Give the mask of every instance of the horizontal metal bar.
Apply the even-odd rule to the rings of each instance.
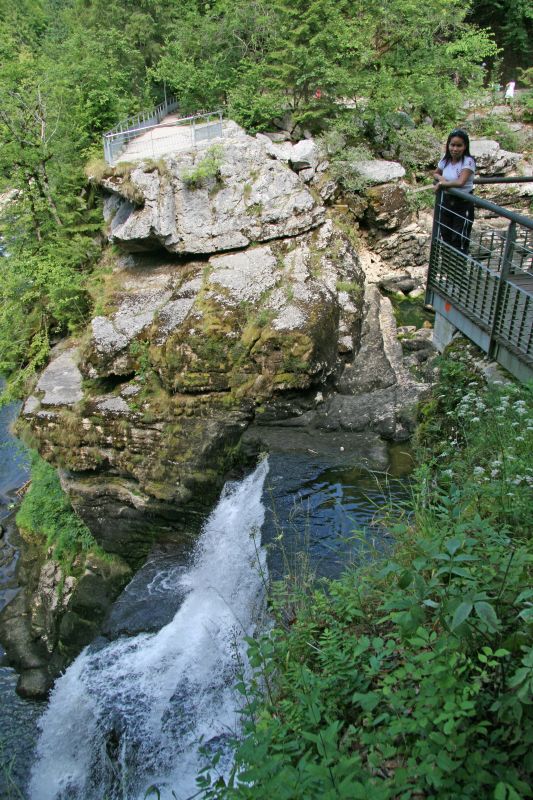
[[[533,182],[533,176],[529,177],[524,176],[518,177],[517,176],[505,177],[488,176],[486,177],[480,177],[474,178],[473,182],[477,185],[492,184],[501,184],[524,183]]]
[[[480,198],[467,192],[454,188],[443,189],[448,194],[455,196],[478,207],[488,210],[499,216],[521,225],[529,229],[533,230],[533,219],[520,214],[515,213],[482,198]]]
[[[145,109],[121,121],[115,126],[104,134],[104,136],[114,134],[118,131],[123,130],[127,130],[135,120],[145,119],[154,116],[157,111],[166,107],[169,110],[171,106],[178,107],[178,102],[177,97],[173,96],[166,101],[162,103],[154,109]]]

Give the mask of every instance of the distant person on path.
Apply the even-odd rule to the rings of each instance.
[[[507,84],[505,88],[504,96],[504,100],[506,104],[512,105],[515,89],[515,81],[511,79]]]
[[[453,129],[449,135],[446,144],[445,155],[439,162],[434,175],[436,192],[440,189],[456,188],[469,193],[473,193],[473,180],[476,168],[476,163],[470,152],[470,145],[468,133],[461,129]],[[439,206],[437,210],[439,230],[438,236],[443,241],[465,254],[468,253],[471,230],[474,218],[474,207],[472,203],[441,191],[438,195]]]

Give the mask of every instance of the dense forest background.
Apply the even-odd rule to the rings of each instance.
[[[177,94],[183,111],[224,106],[228,114],[252,132],[270,127],[273,119],[290,112],[294,121],[316,133],[332,127],[340,128],[352,144],[365,143],[377,152],[386,150],[397,129],[398,111],[417,124],[428,121],[440,131],[456,119],[465,97],[489,83],[514,77],[518,67],[530,64],[532,8],[526,0],[427,0],[424,4],[407,0],[211,0],[0,0],[0,192],[11,192],[0,226],[10,258],[2,259],[0,289],[0,373],[11,377],[9,397],[22,392],[28,378],[45,362],[53,338],[77,329],[90,311],[93,270],[101,250],[101,211],[83,170],[88,160],[101,156],[101,134],[124,116],[160,102],[166,92]]]

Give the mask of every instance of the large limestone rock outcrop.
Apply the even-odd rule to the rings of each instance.
[[[22,411],[44,456],[61,467],[62,482],[75,507],[106,550],[123,555],[133,564],[138,563],[154,537],[177,538],[194,532],[194,520],[218,490],[224,470],[231,465],[241,435],[258,408],[284,392],[304,392],[335,378],[359,346],[363,277],[357,257],[348,239],[328,222],[310,233],[186,263],[150,256],[127,256],[108,278],[107,313],[95,318],[80,345],[58,353],[44,372]]]
[[[365,277],[350,237],[329,218],[319,200],[294,169],[320,171],[313,142],[292,146],[287,160],[278,158],[265,142],[242,134],[223,140],[216,151],[203,149],[130,166],[122,164],[103,178],[110,239],[127,253],[113,260],[99,303],[100,311],[79,341],[71,341],[54,355],[24,407],[23,418],[42,455],[60,467],[62,483],[77,511],[105,550],[124,556],[133,567],[139,563],[155,538],[181,540],[195,533],[207,505],[216,498],[224,473],[238,459],[241,434],[256,417],[274,422],[281,417],[328,428],[334,423],[356,430],[369,428],[389,438],[403,438],[410,429],[401,416],[402,404],[410,404],[419,389],[391,362],[390,334],[376,310],[377,298],[367,294],[365,332],[361,340]],[[379,325],[374,350],[368,345],[371,327]],[[341,388],[343,413],[337,413],[335,394]],[[312,400],[319,395],[331,406],[331,413]]]
[[[111,240],[132,251],[146,251],[158,245],[171,253],[188,254],[209,254],[246,247],[253,242],[262,242],[303,233],[324,221],[324,210],[294,172],[277,159],[268,156],[265,143],[244,135],[224,140],[210,150],[187,151],[174,156],[167,156],[157,162],[141,162],[127,170],[122,169],[103,179],[102,185],[114,195],[106,210],[110,225]],[[209,165],[206,178],[199,176],[207,161]]]

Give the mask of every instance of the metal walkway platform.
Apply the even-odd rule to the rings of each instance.
[[[474,206],[490,213],[475,221],[470,231],[468,225],[461,227],[466,218],[457,213],[457,223],[449,213],[442,215],[443,190],[437,192],[426,296],[426,302],[432,305],[436,312],[436,343],[442,347],[450,341],[454,331],[459,330],[521,381],[533,380],[533,219],[510,211],[486,200],[455,189],[449,189],[448,194]],[[454,236],[452,228],[467,231],[467,239]],[[510,182],[509,179],[493,179],[489,182]]]

